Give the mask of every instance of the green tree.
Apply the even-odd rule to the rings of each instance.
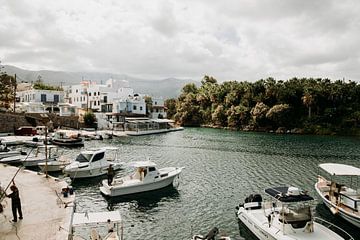
[[[167,110],[167,118],[169,119],[173,119],[176,113],[176,106],[177,100],[173,98],[169,98],[171,99],[166,99],[165,102],[165,106]]]
[[[87,127],[93,127],[96,121],[96,118],[94,113],[90,111],[88,112],[86,112],[84,116],[84,122]]]

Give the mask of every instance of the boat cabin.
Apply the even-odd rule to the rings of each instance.
[[[130,164],[130,166],[135,168],[135,170],[133,174],[132,174],[130,178],[133,179],[138,179],[141,181],[153,181],[153,179],[155,179],[168,176],[167,175],[167,173],[164,173],[162,176],[161,173],[157,170],[156,165],[156,164],[150,161],[141,161],[137,162]]]
[[[311,206],[307,202],[314,200],[313,197],[309,196],[306,192],[301,191],[295,187],[275,187],[266,189],[265,190],[266,193],[280,202],[282,207],[279,214],[279,221],[284,224],[290,224],[294,228],[304,228],[308,222],[312,221],[312,217]]]
[[[103,159],[111,161],[116,159],[117,157],[117,152],[118,148],[112,147],[106,147],[104,148],[96,149],[92,149],[84,151],[83,151],[76,157],[75,161],[82,163],[96,162],[101,160]],[[114,153],[110,153],[111,149],[112,150],[116,151]]]

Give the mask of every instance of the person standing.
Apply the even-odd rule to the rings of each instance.
[[[112,164],[110,164],[108,168],[107,176],[108,180],[108,185],[110,186],[112,183],[114,176],[114,170],[112,166]]]
[[[10,190],[13,192],[10,194],[5,196],[11,198],[12,207],[13,219],[12,221],[15,222],[17,222],[17,211],[19,214],[19,218],[20,220],[24,218],[23,217],[21,207],[21,202],[20,200],[18,188],[14,185],[13,184],[10,188]]]

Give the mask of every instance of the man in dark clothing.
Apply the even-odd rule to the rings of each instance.
[[[108,180],[108,185],[111,185],[112,182],[114,177],[114,170],[111,164],[110,164],[108,168],[107,176]]]
[[[19,218],[20,220],[23,219],[22,211],[21,209],[21,205],[18,188],[14,185],[13,184],[10,188],[12,192],[12,193],[6,196],[12,199],[12,204],[13,222],[17,222],[17,211],[19,214]]]

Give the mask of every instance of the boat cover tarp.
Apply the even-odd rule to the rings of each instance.
[[[121,222],[121,216],[119,211],[111,211],[107,212],[92,212],[78,213],[74,213],[73,218],[72,225],[73,227],[83,225],[88,225],[100,223],[107,223],[107,222],[109,218],[111,222]]]
[[[265,189],[265,192],[276,199],[282,202],[297,202],[314,200],[312,197],[304,193],[302,193],[299,195],[292,195],[288,194],[288,191],[289,187],[281,186],[283,187],[276,187]]]
[[[360,168],[355,167],[350,165],[333,163],[323,163],[325,164],[321,164],[318,166],[327,172],[332,175],[347,176],[360,176]]]

